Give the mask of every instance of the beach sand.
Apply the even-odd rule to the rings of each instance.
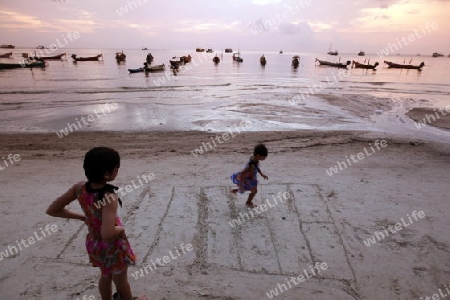
[[[366,132],[337,132],[300,131],[296,132],[263,132],[241,133],[195,157],[191,151],[212,139],[217,133],[193,132],[77,132],[61,139],[54,134],[0,134],[1,155],[18,154],[21,160],[0,171],[1,188],[0,193],[1,208],[0,251],[6,251],[18,241],[41,234],[46,225],[57,224],[57,230],[12,256],[0,261],[0,299],[83,299],[83,295],[99,298],[97,286],[99,271],[89,265],[84,243],[87,227],[79,221],[53,218],[44,214],[48,205],[74,183],[84,179],[82,162],[85,152],[95,145],[111,146],[118,150],[122,158],[119,175],[113,183],[119,186],[135,183],[132,191],[121,197],[125,204],[119,213],[124,223],[129,240],[138,258],[138,264],[129,268],[129,274],[168,255],[169,262],[137,279],[129,276],[134,295],[146,294],[152,299],[269,299],[266,293],[280,287],[284,290],[277,299],[417,299],[439,293],[438,289],[450,284],[450,234],[448,230],[450,149],[449,145]],[[257,142],[265,142],[270,152],[268,158],[260,164],[262,171],[270,177],[266,182],[260,179],[255,204],[271,201],[272,206],[232,227],[229,222],[251,212],[244,205],[247,195],[232,195],[230,175],[243,167]],[[378,240],[369,247],[366,239],[399,222],[402,229]],[[148,184],[138,185],[137,176],[154,173],[154,179]],[[328,267],[313,277],[309,266],[323,262]],[[306,272],[312,277],[302,282],[285,281]],[[181,245],[191,244],[193,249],[171,257]],[[341,169],[331,176],[325,171],[334,166],[340,161]],[[281,192],[289,196],[283,201],[273,202]],[[81,211],[75,201],[69,209]],[[386,141],[387,147],[379,147],[382,140]],[[361,152],[355,162],[349,159]]]

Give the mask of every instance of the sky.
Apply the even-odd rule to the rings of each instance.
[[[198,47],[218,49],[232,48],[244,51],[278,51],[306,53],[326,53],[331,47],[341,53],[354,53],[363,50],[367,53],[377,53],[384,49],[402,54],[417,54],[430,55],[435,51],[450,55],[450,0],[188,0],[35,0],[0,0],[0,44],[13,44],[17,46],[34,48],[39,45],[49,46],[55,44],[69,48],[138,49],[145,46],[151,49],[194,49]],[[397,44],[398,50],[394,48],[392,44]],[[80,33],[74,38],[73,32]]]

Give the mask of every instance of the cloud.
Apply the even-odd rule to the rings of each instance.
[[[283,34],[294,35],[310,36],[314,35],[310,25],[306,22],[301,22],[299,23],[282,23],[279,27],[279,32]]]

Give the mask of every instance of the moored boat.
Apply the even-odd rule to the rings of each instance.
[[[300,58],[298,55],[296,55],[292,57],[292,66],[294,69],[298,67],[299,66]]]
[[[165,64],[157,65],[150,67],[148,67],[146,63],[144,63],[145,67],[144,70],[147,72],[157,72],[164,71],[165,69]]]
[[[260,64],[263,66],[265,66],[267,62],[265,57],[263,54],[260,58]]]
[[[2,44],[4,45],[0,45],[0,48],[9,49],[13,49],[16,47],[14,45],[8,44]]]
[[[326,53],[329,55],[336,56],[338,55],[338,51],[337,50],[333,51],[331,50],[332,48],[332,44],[330,44],[329,51]]]
[[[399,64],[387,61],[384,61],[384,63],[388,65],[388,68],[406,69],[416,69],[420,71],[425,65],[424,62],[421,62],[421,64],[417,66],[416,66],[409,64],[408,65],[404,64]]]
[[[375,69],[379,64],[378,62],[374,62],[376,63],[372,65],[370,64],[366,64],[360,63],[356,61],[353,61],[353,66],[356,68],[366,69],[370,69],[375,70]]]
[[[186,56],[183,56],[179,59],[181,60],[185,63],[190,63],[192,58],[190,55],[190,54]]]
[[[58,60],[62,59],[62,57],[66,55],[66,53],[62,53],[57,55],[51,56],[47,56],[41,57],[42,59],[47,60]]]
[[[225,53],[232,53],[233,52],[232,48],[226,48],[225,51]]]
[[[213,53],[213,49],[209,48],[210,49],[207,49],[206,53]]]
[[[240,56],[240,52],[235,52],[234,54],[233,52],[232,59],[234,61],[239,62],[243,62],[243,60]]]
[[[140,67],[142,68],[133,69],[129,69],[127,70],[131,73],[136,73],[143,72],[144,70],[144,68]]]
[[[171,68],[173,68],[178,69],[180,65],[183,65],[184,63],[184,58],[182,57],[174,57],[168,62],[170,62]]]
[[[444,55],[442,53],[434,52],[432,55],[432,57],[443,57]]]
[[[99,54],[95,56],[91,57],[77,57],[77,55],[76,54],[72,54],[71,58],[72,57],[75,61],[99,61],[99,58],[102,57],[102,54]]]
[[[8,53],[0,54],[0,58],[10,58],[12,56],[12,52],[6,52]]]
[[[339,63],[334,63],[326,61],[320,60],[316,58],[316,62],[319,62],[319,65],[329,66],[333,67],[342,68],[347,68],[347,66],[351,64],[351,61],[347,61],[347,63],[345,64],[338,62]]]
[[[203,52],[206,50],[203,48],[196,48],[196,52]]]
[[[358,54],[358,56],[365,56],[365,52],[364,51],[360,51]]]
[[[152,54],[150,53],[148,53],[146,57],[146,60],[147,64],[151,64],[154,58]]]
[[[121,52],[117,52],[115,58],[118,63],[123,62],[127,61],[126,60],[126,56],[123,52],[123,51]]]
[[[30,68],[42,68],[46,66],[46,64],[44,61],[40,60],[36,61],[28,61],[22,64],[18,63],[0,63],[0,70],[3,69],[11,69]]]

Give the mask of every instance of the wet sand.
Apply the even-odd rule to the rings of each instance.
[[[138,265],[130,267],[130,283],[136,294],[146,294],[152,299],[270,299],[266,294],[283,283],[286,287],[277,299],[417,299],[438,293],[438,289],[450,284],[450,234],[448,230],[448,183],[450,179],[450,149],[448,145],[365,132],[321,132],[315,131],[242,133],[214,146],[211,138],[216,138],[216,133],[189,132],[108,132],[77,132],[61,139],[54,134],[1,134],[0,145],[2,156],[19,154],[20,160],[0,171],[2,216],[0,253],[24,238],[31,237],[47,225],[57,224],[58,230],[10,257],[0,260],[0,290],[4,299],[76,299],[92,295],[99,299],[97,287],[98,270],[89,266],[84,246],[86,227],[80,222],[54,218],[45,215],[46,206],[74,183],[84,179],[82,160],[85,152],[95,145],[116,147],[122,157],[120,173],[114,184],[119,186],[134,185],[133,190],[121,197],[125,205],[119,212],[134,250],[138,256]],[[255,203],[259,205],[272,201],[272,206],[232,227],[229,222],[251,213],[245,205],[246,195],[232,196],[230,175],[243,167],[257,142],[264,142],[271,152],[260,168],[269,176],[269,181],[260,181]],[[135,280],[131,274],[165,256],[169,257],[169,262]],[[367,240],[399,222],[403,228],[367,246]],[[156,176],[150,183],[139,185],[137,178],[150,172]],[[310,270],[317,263],[326,263],[327,269],[312,277]],[[206,153],[193,155],[191,151],[209,142],[211,146]],[[306,273],[311,277],[303,281],[285,281]],[[274,199],[281,193],[287,193],[288,199],[273,204]],[[181,252],[181,244],[192,244],[192,251]],[[325,171],[334,166],[338,172],[331,176]],[[377,147],[383,139],[388,147]],[[79,207],[73,202],[71,209],[79,211]],[[422,210],[424,218],[416,216]]]
[[[423,124],[434,126],[440,128],[450,129],[450,106],[447,106],[447,108],[436,109],[426,108],[414,108],[408,111],[406,115],[417,122],[421,122]]]

